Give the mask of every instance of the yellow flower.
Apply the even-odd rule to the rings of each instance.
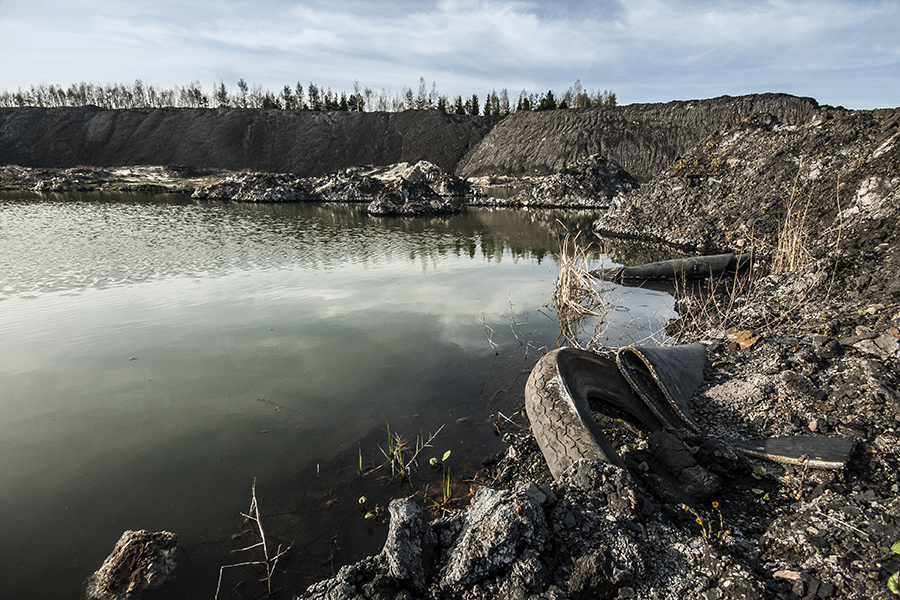
[[[719,507],[719,503],[717,501],[713,501],[712,503],[712,507],[716,509],[720,508]]]

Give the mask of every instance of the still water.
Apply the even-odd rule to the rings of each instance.
[[[460,496],[484,459],[503,449],[492,422],[518,411],[527,374],[541,352],[556,346],[557,324],[548,302],[558,270],[559,218],[570,230],[588,227],[590,213],[469,209],[461,216],[413,220],[371,218],[357,205],[265,206],[194,202],[178,196],[144,197],[87,195],[37,198],[0,196],[0,540],[0,597],[73,598],[125,529],[170,530],[180,535],[180,575],[163,590],[168,598],[213,597],[222,565],[260,558],[252,553],[228,554],[253,543],[240,514],[248,510],[254,481],[270,540],[292,547],[280,584],[299,588],[381,548],[387,526],[363,518],[357,500],[367,494],[370,507],[419,490],[434,477],[427,467],[428,458],[453,451],[448,463]],[[444,427],[421,459],[412,484],[386,483],[383,471],[357,477],[360,457],[367,468],[379,464],[388,426],[411,440]],[[641,336],[670,316],[671,297],[657,291],[629,290],[614,314],[608,334],[619,341]],[[225,583],[253,597],[253,569],[227,569]],[[614,261],[632,264],[665,257],[609,255]]]

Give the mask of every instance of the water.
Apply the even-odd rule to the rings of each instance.
[[[459,496],[483,459],[502,449],[491,420],[519,409],[526,375],[542,350],[556,346],[557,326],[551,309],[546,307],[557,271],[557,217],[573,229],[590,225],[589,213],[471,209],[461,216],[414,220],[370,218],[358,206],[197,204],[182,197],[64,196],[40,200],[7,194],[0,198],[0,532],[0,597],[72,598],[127,528],[176,531],[182,550],[180,576],[163,590],[168,598],[213,596],[221,565],[257,559],[258,555],[228,553],[254,543],[240,514],[248,510],[254,480],[270,540],[293,547],[281,582],[288,587],[308,584],[380,548],[387,526],[363,518],[356,500],[365,493],[370,509],[440,479],[427,469],[427,459],[452,449],[450,464]],[[360,455],[367,467],[380,463],[388,426],[410,439],[444,428],[424,454],[412,485],[387,484],[382,471],[358,477]],[[660,292],[632,289],[616,314],[615,337],[635,335],[668,317],[672,299]],[[225,585],[252,591],[253,569],[226,569]]]

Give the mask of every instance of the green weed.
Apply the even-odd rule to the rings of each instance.
[[[452,499],[452,494],[450,470],[446,463],[447,460],[451,454],[451,450],[447,450],[440,461],[434,456],[430,461],[432,468],[441,470],[441,484],[440,497],[436,498],[425,493],[415,495],[427,503],[432,504],[433,508],[444,515],[451,511],[449,507]]]
[[[887,586],[891,594],[900,596],[900,571],[899,571],[892,574],[887,581]],[[895,542],[890,548],[886,547],[881,547],[881,549],[884,553],[889,554],[900,555],[900,542]]]

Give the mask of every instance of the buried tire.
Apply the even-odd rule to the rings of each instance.
[[[569,466],[581,459],[588,459],[624,467],[620,458],[595,421],[587,397],[583,394],[570,392],[560,371],[559,357],[561,350],[557,349],[543,356],[534,367],[525,385],[525,397],[526,411],[536,440],[554,478],[558,481]],[[566,349],[562,352],[575,352],[590,356],[600,370],[609,369],[612,375],[620,377],[616,364],[591,353]]]

